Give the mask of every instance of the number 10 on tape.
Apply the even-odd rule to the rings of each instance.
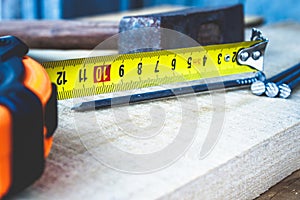
[[[58,87],[58,99],[63,99],[81,97],[113,92],[167,84],[184,81],[190,81],[208,78],[215,77],[217,72],[218,76],[226,76],[244,73],[255,72],[263,69],[263,56],[267,41],[262,39],[253,41],[215,45],[200,47],[196,47],[168,50],[162,50],[158,51],[95,57],[50,62],[42,63],[49,75],[52,82],[56,83]]]

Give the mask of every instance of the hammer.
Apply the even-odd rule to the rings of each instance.
[[[93,49],[100,43],[110,37],[120,32],[133,29],[137,27],[145,27],[147,23],[151,22],[151,19],[155,19],[159,23],[149,25],[158,28],[166,28],[178,31],[192,38],[202,45],[236,42],[244,40],[244,22],[242,5],[235,5],[235,6],[212,8],[205,9],[199,8],[190,8],[172,12],[168,12],[150,15],[134,16],[123,17],[119,23],[114,21],[90,21],[68,20],[36,20],[26,21],[18,20],[0,21],[0,36],[7,35],[13,35],[18,37],[26,43],[30,48],[65,49]],[[133,43],[129,35],[126,39],[122,37],[119,45],[125,47],[119,51],[126,52],[126,49],[132,49],[131,46]],[[162,41],[167,38],[157,38],[157,48],[164,48]],[[114,49],[118,49],[118,44],[111,44],[111,46],[104,48]],[[143,45],[143,41],[135,40],[134,45]]]

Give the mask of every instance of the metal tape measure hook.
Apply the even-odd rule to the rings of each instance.
[[[252,30],[251,41],[261,41],[261,42],[252,46],[248,48],[241,49],[238,53],[237,60],[238,64],[242,65],[246,65],[251,67],[260,71],[264,71],[264,67],[263,63],[265,50],[268,42],[268,39],[263,36],[261,31],[257,29],[253,28]]]

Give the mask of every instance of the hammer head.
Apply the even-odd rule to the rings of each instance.
[[[181,33],[191,38],[199,45],[206,45],[239,42],[244,40],[244,21],[243,6],[238,4],[233,6],[203,9],[199,8],[192,8],[171,12],[162,13],[150,15],[130,16],[123,17],[119,25],[120,36],[119,43],[119,49],[120,53],[132,52],[133,50],[141,48],[164,49],[188,47],[192,45],[180,40],[180,37],[175,39],[166,34],[162,34],[159,30],[161,28],[170,29]],[[144,31],[140,28],[147,28],[151,27],[153,28]],[[156,29],[158,31],[152,31]]]

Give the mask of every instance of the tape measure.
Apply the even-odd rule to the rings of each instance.
[[[56,87],[50,80],[44,68],[37,62],[26,55],[28,48],[25,44],[15,37],[12,36],[0,37],[0,133],[0,199],[7,194],[12,194],[21,190],[33,183],[36,179],[40,177],[44,169],[45,160],[49,153],[52,143],[52,136],[57,126],[57,110]]]
[[[59,61],[47,62],[42,63],[46,70],[52,82],[56,83],[58,90],[58,100],[64,99],[88,96],[114,92],[161,85],[185,81],[190,81],[211,78],[217,76],[225,76],[244,73],[255,72],[259,70],[263,71],[263,58],[264,52],[267,42],[264,38],[256,36],[254,41],[253,41],[197,47],[137,53],[94,57]]]
[[[223,76],[260,71],[263,71],[263,59],[267,40],[262,37],[260,32],[253,32],[252,41],[201,47],[196,47],[129,54],[106,56],[50,62],[46,62],[41,65],[26,55],[28,47],[15,37],[11,36],[0,38],[0,166],[0,197],[20,191],[35,181],[43,172],[45,159],[49,154],[52,142],[52,137],[57,125],[57,99],[63,99],[87,96],[118,91],[127,90],[185,81],[190,81],[209,78],[217,76]]]

